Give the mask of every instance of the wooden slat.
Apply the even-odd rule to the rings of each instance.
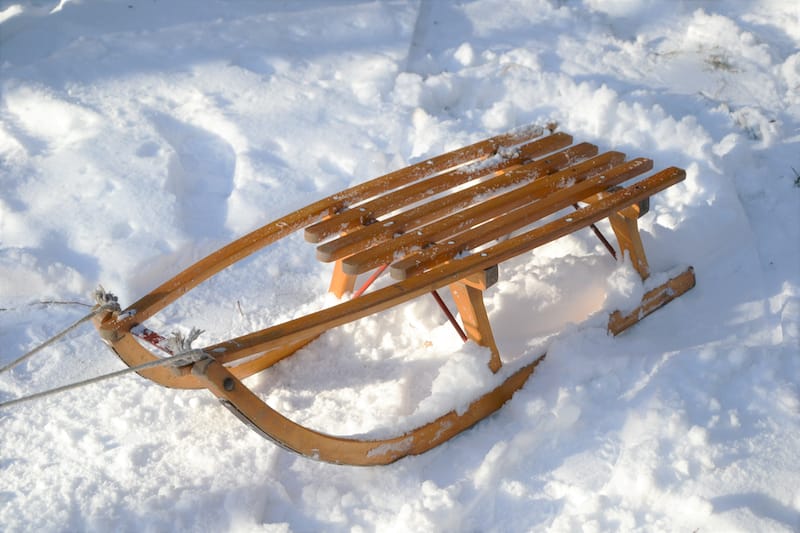
[[[364,272],[382,264],[390,262],[416,250],[449,238],[463,231],[497,217],[505,216],[512,211],[561,190],[567,185],[570,191],[576,183],[605,171],[624,161],[625,155],[619,152],[607,152],[562,171],[540,179],[519,188],[494,197],[447,217],[436,221],[413,231],[342,260],[343,270],[351,274]]]
[[[572,143],[572,137],[563,133],[557,133],[521,146],[511,151],[505,157],[498,154],[494,157],[416,182],[353,207],[307,227],[305,231],[305,239],[310,242],[318,242],[332,235],[349,231],[355,228],[373,223],[380,216],[433,195],[484,176],[490,176],[495,172],[507,170],[525,162],[565,147]]]
[[[498,264],[569,234],[605,218],[610,214],[640,201],[685,179],[685,171],[672,167],[646,178],[642,181],[613,193],[597,203],[581,208],[568,217],[562,217],[498,243],[478,253],[433,268],[429,271],[336,305],[277,325],[204,348],[205,353],[214,354],[215,359],[222,363],[231,362],[266,350],[282,344],[302,339],[390,308],[475,273]]]
[[[563,169],[577,162],[596,155],[598,151],[597,146],[587,143],[581,143],[531,163],[526,164],[467,188],[434,200],[322,244],[317,247],[317,257],[320,261],[329,262],[343,258],[373,246],[470,205],[479,198],[503,189],[527,182]]]
[[[444,171],[461,164],[489,157],[502,148],[512,147],[539,137],[543,134],[544,129],[537,126],[529,126],[479,142],[415,164],[363,183],[320,200],[261,227],[241,237],[192,265],[130,305],[117,319],[104,322],[102,328],[107,331],[127,331],[136,324],[144,321],[216,273],[280,239],[327,216],[340,211],[350,205],[384,192]]]
[[[640,218],[649,212],[650,203],[650,199],[647,198],[638,204],[627,207],[618,214],[628,217],[637,219]],[[583,203],[594,203],[600,200],[605,196],[613,192],[613,190],[607,190],[593,195],[582,200]]]
[[[422,179],[477,160],[482,160],[492,156],[502,149],[529,142],[544,135],[544,129],[539,126],[528,126],[500,135],[419,162],[335,194],[330,197],[337,204],[336,211],[369,198]]]
[[[587,196],[607,188],[624,182],[651,169],[653,161],[640,158],[618,166],[603,174],[578,183],[569,188],[557,190],[529,207],[509,212],[497,218],[490,224],[484,224],[441,243],[432,245],[391,265],[390,272],[395,279],[406,279],[438,264],[451,260],[459,254],[477,247],[524,227],[574,204]],[[572,214],[561,217],[566,220],[571,218]]]

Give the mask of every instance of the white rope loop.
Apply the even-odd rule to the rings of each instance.
[[[166,346],[173,354],[187,353],[193,350],[192,344],[203,332],[203,330],[193,327],[185,337],[181,332],[175,331],[169,339],[167,339]]]

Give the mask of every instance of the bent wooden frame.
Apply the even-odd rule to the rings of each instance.
[[[649,272],[637,227],[638,206],[654,194],[685,179],[684,171],[670,167],[623,188],[619,185],[652,169],[652,161],[640,158],[624,163],[625,156],[615,151],[597,155],[597,147],[586,143],[570,146],[573,138],[561,132],[544,137],[540,128],[528,128],[491,139],[430,159],[338,193],[272,222],[213,253],[148,294],[122,312],[97,316],[95,323],[103,338],[127,365],[134,366],[159,359],[133,336],[136,327],[204,280],[258,250],[302,228],[312,243],[334,237],[318,246],[319,260],[336,262],[331,289],[339,295],[352,290],[356,275],[387,263],[396,282],[325,309],[202,349],[207,358],[179,369],[151,368],[140,374],[166,387],[210,389],[235,415],[278,444],[307,456],[330,462],[364,465],[383,464],[433,448],[497,410],[523,385],[545,355],[519,369],[460,413],[450,412],[436,420],[397,437],[381,440],[335,437],[305,428],[273,410],[240,381],[286,358],[327,330],[401,304],[440,287],[450,286],[470,340],[490,349],[490,370],[501,373],[501,362],[481,294],[493,282],[486,277],[502,262],[609,217],[621,248],[628,253],[644,280]],[[641,307],[628,315],[612,314],[608,330],[615,335],[695,285],[692,268],[647,293]],[[558,216],[560,210],[583,202],[576,211]],[[548,217],[547,221],[533,228],[529,226]],[[509,239],[492,242],[510,233]]]

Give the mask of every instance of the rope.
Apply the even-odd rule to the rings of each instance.
[[[192,349],[192,343],[203,331],[193,327],[187,335],[176,332],[166,341],[175,355],[80,381],[3,402],[0,402],[0,409],[78,388],[131,373],[162,366],[181,367],[210,357],[203,350]],[[39,351],[63,337],[83,323],[101,313],[109,311],[121,311],[117,297],[107,292],[100,286],[94,293],[95,307],[92,312],[77,321],[62,331],[0,369],[0,373],[10,370]]]
[[[172,353],[176,355],[186,354],[192,351],[192,344],[203,332],[203,330],[192,327],[189,333],[185,337],[181,332],[177,331],[173,332],[172,336],[166,340],[166,344],[170,351]]]
[[[6,408],[18,404],[34,400],[92,384],[117,377],[127,374],[161,366],[173,366],[178,367],[190,364],[209,357],[208,355],[201,350],[191,350],[180,354],[120,370],[62,386],[7,401],[0,403],[0,409]]]
[[[21,356],[0,368],[0,374],[10,370],[40,351],[63,337],[84,323],[90,320],[97,315],[103,312],[120,310],[117,297],[110,293],[107,293],[102,286],[95,290],[94,297],[96,304],[96,308],[91,312],[68,327]]]
[[[68,300],[40,300],[35,302],[31,302],[23,305],[27,307],[39,305],[43,306],[58,305],[73,305],[91,308],[95,305],[84,302]],[[16,311],[22,307],[0,307],[0,311]]]

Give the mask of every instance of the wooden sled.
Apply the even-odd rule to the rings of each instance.
[[[524,384],[544,355],[511,374],[501,385],[473,402],[464,412],[452,411],[425,425],[394,438],[375,440],[330,436],[298,425],[268,406],[241,381],[291,355],[329,329],[363,318],[443,287],[450,287],[468,339],[488,349],[490,370],[498,372],[501,361],[483,301],[483,292],[496,281],[500,263],[608,217],[622,252],[628,256],[643,279],[650,275],[636,220],[647,211],[649,197],[684,179],[685,171],[674,167],[652,173],[653,161],[642,158],[626,161],[623,153],[612,151],[598,155],[598,147],[587,143],[574,144],[571,135],[528,127],[462,148],[391,173],[330,196],[264,226],[216,251],[133,303],[126,311],[101,313],[94,320],[100,334],[124,362],[133,367],[160,359],[139,341],[144,340],[169,352],[163,337],[144,326],[146,320],[216,273],[295,231],[304,230],[306,240],[316,243],[319,260],[334,263],[330,290],[340,298],[353,291],[357,276],[375,269],[389,269],[394,282],[317,312],[194,351],[194,356],[177,368],[158,367],[140,371],[141,375],[166,387],[210,389],[235,415],[276,444],[303,455],[328,462],[361,465],[387,464],[409,454],[419,454],[439,445],[499,409]],[[616,311],[609,319],[608,329],[614,336],[695,285],[692,268],[648,292],[639,308],[624,315]]]

